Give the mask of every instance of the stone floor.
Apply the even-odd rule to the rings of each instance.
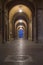
[[[32,42],[27,40],[20,39],[18,40],[10,41],[4,44],[0,44],[0,65],[43,65],[43,44],[39,43]]]

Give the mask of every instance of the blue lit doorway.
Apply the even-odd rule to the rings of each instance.
[[[24,38],[24,31],[25,30],[21,29],[19,30],[18,31],[18,37],[20,38]]]

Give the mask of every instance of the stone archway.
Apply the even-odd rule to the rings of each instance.
[[[23,34],[25,35],[24,38],[27,39],[28,39],[28,33],[27,35],[28,28],[27,30],[28,27],[26,21],[22,19],[20,19],[16,21],[13,28],[14,35],[16,35],[18,31],[19,29],[23,29],[25,33]],[[15,27],[15,31],[14,29]],[[14,36],[16,37],[18,36]],[[20,21],[21,21],[21,22],[20,23]]]
[[[31,8],[30,9],[33,13],[34,10],[32,9],[35,7],[32,6],[30,7],[30,3],[29,5],[25,4],[28,2],[24,2],[26,3],[20,1],[20,2],[16,4],[16,1],[14,5],[12,5],[14,6],[8,9],[10,10],[7,10],[10,12],[12,8],[15,6],[21,4],[25,5],[26,7]],[[31,27],[30,28],[33,26],[30,24]],[[8,4],[9,4],[9,3],[8,2]]]
[[[13,26],[12,30],[13,28],[13,33],[15,33],[16,27],[20,24],[24,25],[26,29],[26,31],[28,31],[27,26],[28,28],[28,20],[29,20],[25,14],[23,12],[22,14],[16,13],[12,20],[12,25],[13,23],[12,27]],[[22,20],[22,23],[18,22],[21,20]],[[25,34],[27,38],[28,38],[27,34]],[[14,31],[14,29],[15,29],[15,30]]]
[[[19,19],[20,18],[20,19],[25,17],[25,20],[27,18],[26,22],[28,20],[28,23],[27,23],[29,27],[28,27],[28,29],[31,29],[29,30],[29,34],[28,35],[29,36],[28,39],[32,40],[32,13],[31,10],[27,6],[24,5],[17,5],[12,8],[9,14],[9,24],[10,24],[10,31],[13,31],[11,29],[12,28],[12,25],[11,22],[12,22],[12,19],[14,17],[14,19],[16,18],[16,19]],[[22,10],[23,12],[19,12],[19,10]],[[15,17],[14,16],[16,14],[17,16],[15,16]],[[17,14],[17,13],[19,13]],[[20,8],[19,8],[20,7]],[[16,11],[16,12],[15,11]],[[24,14],[25,14],[25,15]],[[27,16],[26,16],[27,15]],[[29,20],[28,19],[29,19]],[[14,20],[15,21],[15,20]]]

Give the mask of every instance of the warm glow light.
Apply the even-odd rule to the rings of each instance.
[[[20,29],[24,29],[22,28],[20,27]]]
[[[22,11],[22,9],[19,9],[20,14]]]
[[[22,20],[19,20],[20,23],[22,23]]]

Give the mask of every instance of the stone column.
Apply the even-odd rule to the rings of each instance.
[[[37,14],[37,7],[36,9],[36,42],[38,42],[38,25]]]
[[[4,14],[5,18],[5,41],[8,41],[9,39],[9,15],[8,17],[9,13],[8,15],[8,10],[5,9],[5,16]]]
[[[32,15],[32,41],[34,41],[34,12]]]
[[[2,3],[2,43],[6,42],[3,40],[5,40],[4,37],[4,0]]]
[[[2,24],[2,4],[0,0],[0,41],[2,44],[2,26],[1,28]]]
[[[36,29],[36,40],[34,41],[38,42],[38,26],[37,15],[37,6],[36,4],[35,13],[35,17]]]

